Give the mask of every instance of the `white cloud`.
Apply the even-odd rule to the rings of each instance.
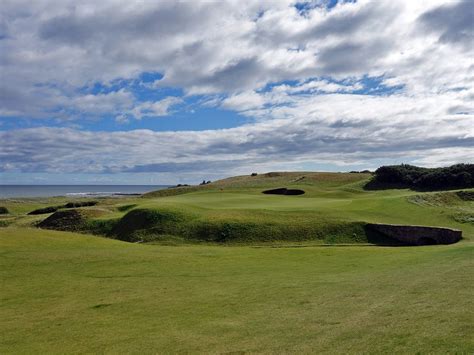
[[[465,76],[472,63],[468,53],[472,48],[472,29],[465,19],[461,23],[448,15],[457,11],[466,13],[471,4],[465,1],[444,3],[435,1],[420,3],[386,0],[340,4],[330,11],[317,6],[302,17],[290,2],[221,2],[217,3],[191,2],[176,3],[170,2],[144,3],[108,1],[79,3],[39,1],[28,5],[15,1],[5,1],[2,6],[4,28],[6,33],[1,41],[3,57],[1,64],[7,82],[30,89],[34,83],[52,83],[79,86],[98,81],[107,81],[119,78],[132,78],[145,71],[161,72],[165,76],[158,84],[162,86],[178,86],[191,93],[232,92],[256,89],[267,83],[285,80],[304,80],[310,77],[331,76],[337,77],[385,74],[415,90],[429,90],[449,85],[468,84],[470,79]],[[442,21],[442,28],[437,30],[433,20],[429,20],[429,13],[436,15],[436,21]]]
[[[202,94],[201,106],[228,108],[254,119],[254,123],[233,129],[197,132],[159,132],[143,131],[97,133],[63,129],[18,130],[2,132],[4,170],[29,171],[110,171],[133,170],[147,162],[149,169],[185,169],[209,154],[199,168],[215,170],[214,161],[235,161],[236,168],[256,164],[276,165],[291,161],[327,161],[335,164],[388,159],[411,159],[425,164],[451,163],[472,157],[474,80],[472,11],[474,4],[468,1],[362,1],[340,4],[330,10],[322,6],[311,6],[303,14],[296,9],[293,1],[160,2],[108,1],[23,1],[3,0],[0,21],[0,116],[66,120],[97,119],[112,115],[120,124],[128,120],[170,115],[183,99],[173,96],[142,102],[126,89],[93,95],[81,90],[100,81],[105,85],[118,80],[138,78],[142,72],[159,72],[164,77],[150,85],[157,90],[167,87],[178,87],[187,95]],[[379,76],[382,81],[377,96],[368,89],[366,79]],[[401,86],[396,92],[383,93],[384,86]],[[27,139],[36,145],[22,146]],[[367,91],[365,95],[353,93],[363,89]]]
[[[144,117],[149,117],[166,116],[170,114],[169,109],[170,111],[171,107],[180,103],[183,101],[181,98],[175,97],[167,97],[155,102],[149,102],[151,101],[141,103],[134,107],[129,113],[137,119],[141,119]]]

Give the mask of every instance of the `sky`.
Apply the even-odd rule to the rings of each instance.
[[[335,1],[138,1],[0,0],[0,184],[162,184],[191,183],[256,172],[300,170],[311,171],[342,171],[374,169],[382,165],[405,163],[429,167],[474,162],[474,1],[415,1],[411,0]]]

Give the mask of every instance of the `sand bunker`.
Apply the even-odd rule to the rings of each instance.
[[[266,190],[261,193],[267,194],[282,195],[301,195],[305,193],[305,191],[298,189],[297,189],[277,188],[276,189]]]

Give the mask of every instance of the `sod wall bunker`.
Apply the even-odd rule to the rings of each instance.
[[[424,245],[447,244],[452,244],[457,242],[462,239],[462,231],[453,229],[438,227],[419,226],[409,225],[379,224],[368,224],[367,227],[375,231],[397,240],[406,245]]]

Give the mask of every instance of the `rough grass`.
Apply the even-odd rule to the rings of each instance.
[[[40,228],[67,231],[89,231],[94,228],[96,229],[99,227],[94,227],[94,219],[107,214],[106,210],[94,208],[95,209],[69,209],[57,211],[36,225]]]
[[[0,318],[0,353],[286,353],[466,353],[473,353],[474,248],[470,241],[454,245],[410,248],[358,247],[257,248],[247,247],[220,247],[203,245],[171,246],[138,245],[72,233],[10,227],[0,229],[0,277],[1,287]]]
[[[201,186],[182,187],[145,194],[142,198],[103,199],[93,208],[109,211],[99,215],[87,215],[74,226],[74,218],[66,228],[53,228],[93,233],[132,242],[152,242],[172,238],[189,242],[252,243],[306,242],[319,244],[356,243],[391,244],[390,240],[369,234],[363,227],[366,223],[412,224],[462,229],[464,240],[470,240],[474,234],[472,219],[474,212],[474,203],[471,199],[474,190],[452,191],[440,193],[422,193],[404,189],[367,191],[363,189],[371,174],[349,173],[274,172],[255,176],[240,176],[222,180]],[[42,220],[28,218],[20,211],[21,203],[5,203],[13,213],[5,225],[15,225],[30,226]],[[262,191],[281,187],[306,191],[304,195],[294,196],[264,195]],[[42,206],[35,201],[37,208]],[[92,209],[84,206],[83,210]]]

